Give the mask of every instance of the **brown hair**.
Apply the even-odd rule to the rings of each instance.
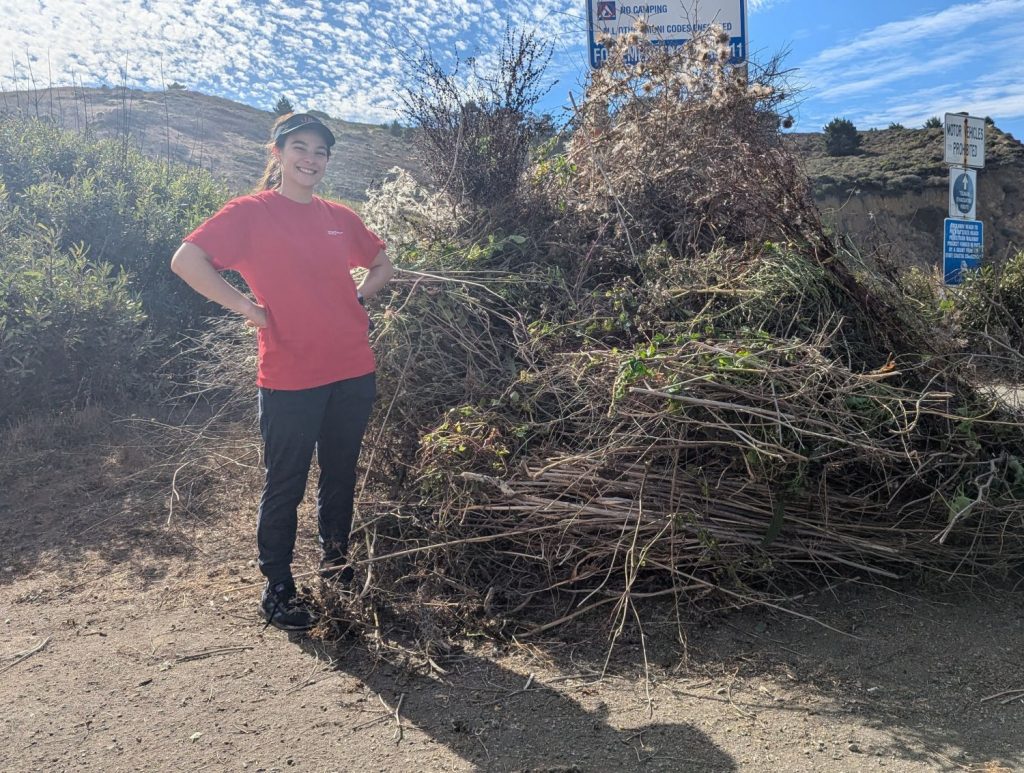
[[[280,161],[274,152],[274,148],[282,148],[285,140],[283,136],[276,141],[272,141],[266,145],[268,157],[263,174],[254,191],[255,192],[278,188],[281,183],[281,172]],[[271,128],[271,136],[272,138],[278,126],[291,117],[293,113],[289,112],[278,117],[274,122]]]
[[[265,146],[268,154],[267,162],[262,176],[253,192],[257,193],[261,191],[278,188],[281,184],[281,168],[279,158],[274,152],[274,148],[283,149],[286,139],[286,134],[274,141],[273,140]],[[271,128],[271,137],[273,137],[278,127],[295,114],[290,112],[278,117],[274,122]],[[330,154],[330,149],[328,149],[328,157]]]

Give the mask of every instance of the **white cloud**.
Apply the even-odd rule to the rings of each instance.
[[[932,115],[961,110],[1006,119],[1024,117],[1023,73],[1015,46],[1006,46],[1007,41],[1024,39],[1024,0],[978,0],[861,31],[853,38],[829,48],[800,65],[798,79],[808,102],[816,105],[809,121],[822,124],[837,114],[849,117],[861,126],[883,126],[893,122],[917,126]]]
[[[506,0],[389,0],[325,3],[319,1],[254,3],[249,0],[103,0],[86,3],[75,0],[0,0],[0,16],[6,20],[0,31],[0,52],[15,52],[15,64],[0,73],[0,89],[30,87],[30,68],[37,87],[73,82],[121,84],[126,64],[128,85],[156,90],[175,80],[197,90],[244,97],[257,106],[270,107],[285,89],[293,100],[307,108],[320,108],[337,117],[378,122],[395,116],[403,63],[401,52],[429,51],[448,63],[456,50],[465,55],[492,50],[503,34],[506,22],[533,29],[559,47],[559,54],[578,48],[584,37],[584,16],[577,0],[538,0],[528,3],[511,3]]]
[[[978,27],[991,28],[1000,20],[1017,20],[1024,14],[1024,0],[980,0],[979,2],[959,4],[938,12],[923,15],[902,21],[884,24],[864,32],[848,43],[827,49],[809,62],[808,66],[828,66],[856,60],[868,56],[878,56],[885,57],[915,44],[926,43],[932,47],[947,41],[969,43],[968,30]]]

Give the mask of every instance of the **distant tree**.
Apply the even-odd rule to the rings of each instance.
[[[393,136],[400,137],[403,133],[403,129],[397,120],[393,120],[389,127],[389,133]]]
[[[986,116],[984,120],[986,125],[993,126],[995,126],[995,122],[994,119],[989,116]]]
[[[176,81],[175,81],[167,86],[167,91],[178,90],[186,90],[186,86]]]
[[[845,156],[855,154],[861,143],[861,138],[854,124],[846,118],[835,118],[824,127],[826,151],[829,156]]]
[[[933,116],[928,118],[924,124],[924,129],[937,128],[942,128],[943,124],[942,120],[937,116]]]
[[[279,116],[294,112],[294,109],[292,104],[286,97],[282,96],[275,105],[274,109],[274,113]]]
[[[888,127],[889,130],[895,130],[900,131],[905,130],[905,126],[903,124],[896,122],[892,122]]]

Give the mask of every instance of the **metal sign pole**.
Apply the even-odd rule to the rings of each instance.
[[[944,119],[944,160],[949,168],[949,216],[944,220],[943,235],[943,272],[945,285],[961,284],[965,273],[980,268],[984,255],[984,223],[977,219],[977,170],[984,167],[985,147],[985,125],[983,119],[963,113],[946,113]]]
[[[968,116],[964,118],[963,149],[963,161],[962,165],[965,170],[968,166],[968,153],[969,121]]]

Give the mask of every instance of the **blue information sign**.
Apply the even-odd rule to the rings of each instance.
[[[747,58],[746,0],[602,0],[587,0],[590,61],[592,67],[599,68],[607,57],[607,48],[597,40],[601,35],[618,36],[634,32],[638,21],[645,24],[645,35],[652,44],[673,47],[682,46],[713,25],[718,25],[729,35],[732,52],[731,64],[742,64]],[[635,64],[639,57],[635,47],[626,56],[627,63]]]
[[[983,222],[976,220],[966,220],[947,218],[944,222],[944,238],[943,242],[944,260],[943,270],[945,283],[949,285],[956,285],[962,282],[963,272],[967,270],[975,270],[980,267],[983,253]]]

